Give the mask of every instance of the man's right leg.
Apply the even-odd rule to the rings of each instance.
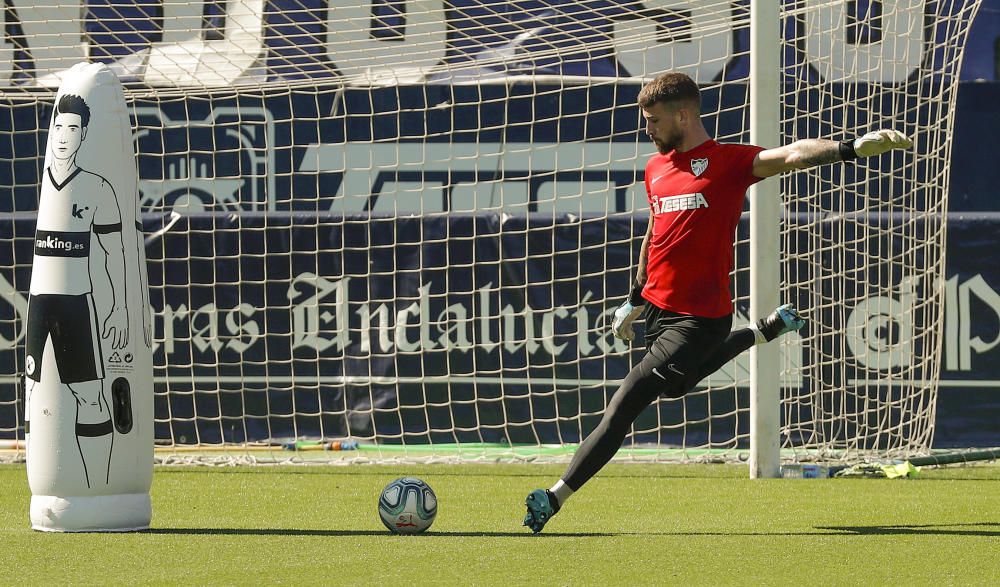
[[[559,485],[568,489],[570,493],[577,490],[606,464],[620,448],[632,424],[644,408],[648,406],[661,393],[663,382],[640,363],[630,371],[610,401],[599,424],[586,438],[576,451],[566,471],[561,478]],[[551,490],[536,489],[525,499],[528,510],[523,525],[528,526],[537,534],[545,524],[560,508],[560,501]]]

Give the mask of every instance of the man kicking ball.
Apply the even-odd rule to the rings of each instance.
[[[632,323],[645,308],[647,354],[627,375],[609,403],[599,424],[580,446],[562,477],[549,489],[534,489],[526,499],[527,512],[523,524],[537,534],[568,500],[615,455],[638,415],[660,395],[678,399],[696,386],[698,382],[753,345],[768,342],[805,324],[793,306],[787,304],[750,326],[731,333],[733,307],[729,287],[735,235],[747,190],[755,182],[784,172],[875,155],[913,146],[906,136],[894,130],[879,130],[850,141],[806,139],[773,149],[741,144],[719,144],[710,138],[700,118],[700,91],[694,80],[681,73],[665,73],[643,87],[637,99],[646,121],[646,132],[659,151],[647,161],[645,183],[652,216],[640,250],[635,288],[615,313],[612,328],[615,337],[632,340]]]

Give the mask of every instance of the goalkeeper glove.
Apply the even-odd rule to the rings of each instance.
[[[641,295],[643,285],[636,284],[628,298],[615,310],[612,325],[612,333],[615,337],[623,340],[630,341],[634,338],[634,331],[632,327],[632,322],[642,313],[645,302]]]
[[[877,156],[894,149],[902,149],[912,147],[912,141],[902,133],[894,130],[879,130],[867,133],[858,139],[844,141],[840,142],[840,153],[843,161],[849,161],[861,157]]]

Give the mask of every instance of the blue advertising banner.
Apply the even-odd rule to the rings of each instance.
[[[305,435],[371,434],[441,441],[574,442],[580,427],[556,417],[586,411],[585,430],[613,389],[602,382],[621,378],[643,351],[610,337],[607,321],[616,301],[625,295],[642,230],[627,219],[581,219],[577,217],[469,215],[433,218],[383,219],[276,213],[188,217],[148,247],[156,331],[154,353],[159,392],[169,378],[171,393],[157,395],[157,437],[218,442]],[[1000,341],[1000,271],[981,261],[994,246],[995,219],[954,220],[949,230],[951,262],[944,308],[944,354],[936,441],[939,447],[995,445],[1000,374],[995,357]],[[4,276],[1,359],[9,364],[21,365],[25,288],[30,272],[32,219],[0,221],[0,233],[13,244],[0,261],[15,268],[12,283]],[[801,379],[784,383],[807,391],[811,385],[810,358],[817,355],[847,364],[848,380],[888,371],[886,366],[866,364],[855,343],[825,339],[823,350],[793,342],[785,359],[803,367]],[[715,394],[687,407],[688,413],[728,414],[746,390]],[[811,309],[805,304],[818,292],[800,291],[792,296],[816,321],[833,322],[843,309]],[[745,363],[737,360],[713,379],[713,384],[746,386]],[[706,425],[687,430],[687,442],[732,431]],[[902,289],[882,293],[902,305],[916,302]],[[905,352],[925,353],[919,344],[887,340]],[[849,322],[867,306],[864,300],[846,310]],[[650,440],[679,442],[669,431]],[[664,410],[662,421],[676,421],[682,415]],[[3,394],[12,396],[15,381],[6,382]],[[918,339],[920,325],[913,325],[912,340]]]
[[[490,86],[410,86],[329,93],[301,92],[137,103],[140,189],[148,231],[160,229],[170,208],[184,211],[184,218],[148,249],[156,321],[158,374],[220,378],[220,395],[194,392],[158,397],[158,417],[175,416],[173,438],[237,440],[309,430],[335,436],[350,424],[353,430],[436,435],[429,419],[446,417],[479,426],[471,436],[488,439],[570,441],[579,435],[578,425],[566,426],[555,415],[602,406],[603,378],[616,379],[627,370],[626,348],[607,333],[606,314],[624,292],[637,251],[631,212],[645,207],[641,165],[650,147],[639,134],[634,85],[571,87],[552,92],[518,84]],[[937,437],[939,445],[996,445],[997,374],[993,370],[995,288],[1000,280],[989,261],[995,216],[985,212],[963,217],[959,209],[992,210],[992,191],[978,180],[993,167],[981,163],[993,118],[967,119],[1000,94],[1000,86],[985,84],[959,98],[971,107],[957,113],[954,164],[952,194],[961,194],[949,218],[947,323]],[[0,158],[10,162],[12,173],[0,179],[3,238],[13,246],[1,248],[5,304],[0,304],[4,361],[19,366],[30,252],[48,105],[10,101],[0,117]],[[746,89],[735,84],[705,95],[711,128],[741,129],[740,110],[715,106],[741,104]],[[572,210],[561,209],[552,197],[561,182],[607,186]],[[553,393],[552,379],[583,381],[588,393]],[[445,377],[459,401],[443,408],[444,386],[426,378]],[[796,364],[809,365],[812,352],[828,357],[831,349],[805,349]],[[812,295],[833,296],[833,292],[802,292],[794,300],[807,309]],[[316,416],[270,418],[294,406]],[[549,414],[534,425],[512,425],[529,414]],[[384,410],[413,395],[398,417]],[[198,431],[194,413],[218,418]],[[382,405],[372,405],[368,385],[381,389]],[[851,168],[841,168],[832,179],[850,181]],[[733,366],[724,381],[739,380],[740,366]],[[486,374],[506,384],[474,383]],[[320,415],[329,410],[352,414],[334,419]],[[156,434],[171,437],[164,418]],[[827,324],[842,329],[841,319],[830,315]],[[11,384],[2,391],[10,401],[16,394]],[[736,399],[712,399],[715,409]],[[481,204],[499,191],[504,199]],[[246,430],[236,418],[250,414]],[[449,109],[424,108],[448,102]]]
[[[525,84],[477,86],[449,85],[315,91],[281,91],[136,102],[134,108],[142,206],[150,212],[180,208],[186,212],[303,211],[347,214],[369,212],[398,213],[468,212],[497,208],[517,214],[546,210],[585,213],[631,212],[647,207],[641,179],[646,158],[654,150],[642,132],[636,99],[639,84],[558,87]],[[0,104],[0,165],[11,171],[0,176],[0,213],[35,211],[51,104],[10,99]],[[721,141],[747,141],[743,118],[747,86],[730,84],[703,91],[704,121]],[[977,164],[985,130],[1000,125],[993,117],[974,117],[975,104],[984,104],[1000,95],[1000,84],[985,92],[978,86],[967,116],[959,109],[956,126],[977,128],[956,139],[955,161],[962,166]],[[853,89],[869,107],[851,122],[863,130],[881,125],[883,116],[905,111],[905,125],[930,123],[938,109],[901,109],[891,94],[867,97],[863,88]],[[979,173],[962,173],[951,176],[958,209],[977,210],[987,205]],[[846,137],[840,108],[792,129],[806,137]],[[558,209],[560,183],[580,188],[587,187],[571,209]],[[822,170],[823,180],[850,183],[854,169],[833,167]],[[787,108],[805,107],[819,99],[806,89],[789,95]],[[811,189],[803,179],[796,193]],[[896,192],[915,188],[910,185],[897,185]],[[605,192],[610,188],[615,196],[610,202]]]
[[[143,90],[171,84],[152,66],[185,41],[163,24],[178,22],[181,4],[144,0],[81,0],[79,42],[43,48],[23,23],[44,21],[52,8],[25,0],[9,0],[4,23],[10,59],[0,63],[0,84],[16,86],[0,100],[0,235],[9,246],[0,249],[0,359],[20,370],[37,192],[52,105],[23,89],[51,78],[86,46],[92,58],[111,63],[130,88],[142,90],[133,105],[141,203],[148,233],[166,226],[171,209],[183,217],[148,247],[155,319],[157,377],[178,393],[157,395],[157,437],[207,442],[252,440],[293,434],[336,436],[352,431],[447,441],[574,442],[582,427],[559,416],[597,410],[611,391],[602,382],[622,377],[639,352],[610,337],[606,318],[628,286],[642,225],[632,214],[646,209],[642,167],[652,148],[641,130],[637,83],[616,81],[645,70],[644,60],[667,65],[676,58],[701,79],[732,82],[704,90],[705,125],[722,141],[746,141],[744,117],[748,61],[747,0],[735,1],[713,33],[691,44],[688,31],[708,17],[700,10],[648,10],[629,1],[423,2],[434,10],[412,10],[414,2],[384,0],[363,4],[338,0],[270,0],[258,3],[207,2],[193,19],[201,49],[232,66],[232,79],[212,79],[212,90],[156,93]],[[957,95],[950,190],[943,365],[936,440],[939,446],[1000,445],[994,423],[1000,409],[1000,372],[992,355],[1000,340],[1000,274],[990,261],[998,223],[995,193],[1000,167],[987,159],[1000,132],[1000,84],[966,84]],[[954,46],[931,47],[937,24],[924,21],[923,4],[882,22],[879,3],[850,3],[844,35],[831,43],[876,44],[895,27],[913,32],[921,49],[906,53],[869,81],[908,89],[897,94],[859,83],[787,92],[788,135],[841,138],[881,125],[888,115],[911,129],[950,122],[940,104],[919,108],[896,102],[904,95],[936,95],[936,82],[917,73]],[[785,385],[810,390],[810,366],[818,355],[848,363],[844,378],[877,379],[886,369],[851,351],[865,340],[824,338],[823,348],[788,347],[803,376]],[[804,37],[784,58],[790,90],[819,79],[806,26],[790,17],[784,26]],[[620,24],[633,20],[650,21],[657,41],[642,50],[618,52]],[[854,184],[860,171],[833,165],[813,180],[792,179],[790,192],[808,195],[812,185]],[[891,274],[890,303],[906,307],[935,286]],[[378,78],[393,56],[369,48],[386,42],[412,57],[413,78]],[[688,409],[725,414],[745,396],[729,392]],[[805,118],[794,114],[844,99],[864,103],[846,120],[839,106]],[[807,313],[812,299],[842,296],[825,282],[817,290],[791,293]],[[344,58],[329,49],[333,40],[363,46],[370,61]],[[831,329],[841,330],[859,305],[821,318]],[[743,385],[743,363],[728,366],[718,383]],[[899,182],[868,195],[909,193],[916,186]],[[688,440],[704,439],[727,426],[688,429]],[[0,403],[14,401],[16,381],[1,382]],[[915,336],[904,352],[925,353],[923,338]],[[14,414],[1,411],[0,430],[13,430]],[[400,32],[421,26],[420,47]],[[369,28],[349,31],[347,16]],[[745,271],[737,276],[737,290],[746,292]],[[987,54],[973,54],[980,72]],[[789,201],[789,219],[802,211]],[[849,262],[836,271],[860,271]],[[852,199],[836,208],[851,213]],[[666,431],[658,442],[678,441]],[[568,184],[575,197],[560,198]],[[226,12],[238,3],[247,13]]]

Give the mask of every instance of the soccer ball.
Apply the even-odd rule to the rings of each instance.
[[[422,532],[431,526],[437,513],[437,502],[436,495],[428,484],[419,479],[411,477],[403,477],[390,482],[381,493],[378,505],[379,515],[384,525],[393,533],[412,534]]]

